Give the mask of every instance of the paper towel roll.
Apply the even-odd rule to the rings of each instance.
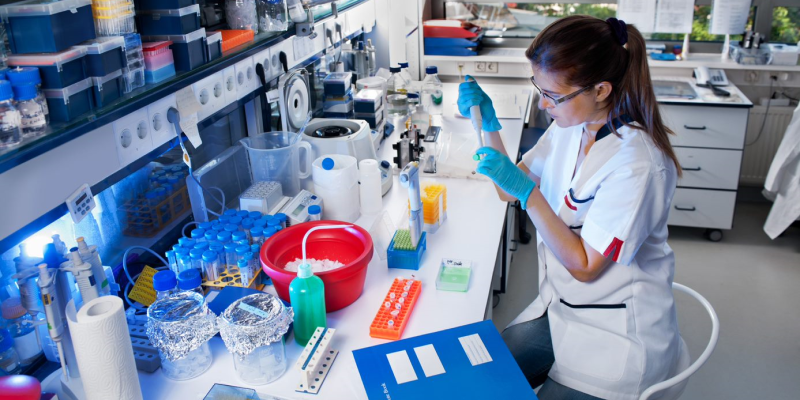
[[[123,304],[120,298],[112,296],[105,296],[94,299],[83,305],[76,314],[74,301],[70,301],[67,306],[67,317],[81,377],[87,400],[105,400],[109,399],[132,400],[143,400],[131,342],[125,317]]]

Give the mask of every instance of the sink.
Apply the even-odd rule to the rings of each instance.
[[[674,81],[654,80],[652,81],[655,94],[657,98],[672,99],[695,99],[699,96],[690,83],[679,81]]]

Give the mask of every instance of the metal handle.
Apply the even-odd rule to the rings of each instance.
[[[682,167],[682,170],[687,171],[701,171],[701,167],[697,166],[699,167],[692,167],[694,168],[686,167]]]
[[[690,130],[706,130],[707,128],[706,126],[702,126],[698,127],[694,126],[684,125],[684,128]]]
[[[684,211],[692,211],[690,212],[696,211],[696,208],[693,206],[689,208],[683,207],[681,207],[676,205],[673,207],[677,210]]]

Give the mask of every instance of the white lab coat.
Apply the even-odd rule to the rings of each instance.
[[[795,109],[794,114],[770,167],[764,186],[764,196],[775,200],[763,229],[773,240],[784,231],[796,220],[800,217],[800,105]]]
[[[593,248],[614,260],[593,282],[583,283],[573,278],[537,233],[537,244],[539,259],[539,296],[510,325],[538,318],[547,310],[556,360],[548,376],[566,386],[603,399],[635,400],[649,386],[672,377],[688,365],[688,352],[679,334],[671,284],[674,273],[674,255],[667,243],[667,218],[677,179],[675,165],[640,130],[618,125],[619,138],[604,127],[598,134],[598,139],[573,178],[573,174],[584,125],[561,129],[554,122],[534,148],[523,156],[523,161],[533,174],[541,177],[540,190],[552,208],[566,224]]]

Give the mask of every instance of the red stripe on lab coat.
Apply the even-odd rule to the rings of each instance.
[[[622,246],[625,242],[615,237],[604,253],[604,257],[609,257],[613,252],[613,261],[618,263]]]
[[[564,199],[567,206],[569,208],[574,211],[577,211],[577,209],[574,205],[573,206],[569,200],[568,195],[565,195]]]

